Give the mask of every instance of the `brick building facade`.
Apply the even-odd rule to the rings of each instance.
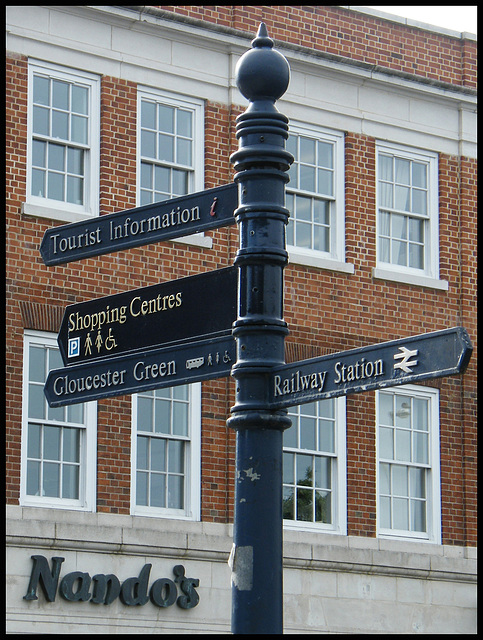
[[[288,147],[295,157],[287,188],[289,264],[285,270],[284,316],[291,331],[285,343],[288,362],[460,325],[466,327],[475,349],[466,374],[388,390],[348,396],[294,409],[284,445],[285,632],[475,632],[476,487],[476,38],[367,10],[338,6],[241,6],[71,7],[7,7],[7,141],[6,310],[7,346],[6,455],[9,627],[12,632],[50,632],[58,625],[87,632],[142,632],[154,626],[159,632],[230,631],[230,572],[228,564],[233,516],[235,435],[225,426],[234,398],[234,380],[223,378],[167,391],[117,397],[50,411],[41,393],[47,370],[60,366],[56,338],[66,305],[231,266],[239,244],[236,226],[53,267],[44,266],[38,248],[46,229],[229,183],[234,179],[229,157],[236,149],[235,119],[247,106],[234,81],[235,62],[248,48],[261,20],[291,66],[291,85],[277,106],[290,120]],[[121,583],[152,563],[152,579],[168,577],[181,562],[188,577],[199,578],[199,603],[190,609],[151,602],[132,611],[127,594],[101,609],[83,601],[87,578],[64,578],[74,572],[116,574]],[[25,599],[35,556],[66,558],[60,574],[65,593],[49,603],[39,584],[37,601]],[[169,601],[169,587],[156,597]]]

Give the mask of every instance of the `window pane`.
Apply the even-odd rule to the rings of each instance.
[[[44,142],[36,140],[33,140],[32,147],[32,161],[33,165],[40,167],[46,167],[46,150],[47,144]]]
[[[401,427],[410,428],[411,404],[411,398],[407,396],[397,395],[395,396],[396,403],[396,426]]]
[[[167,443],[164,438],[150,438],[151,446],[151,470],[158,471],[166,471],[166,449]]]
[[[155,399],[155,432],[160,433],[170,433],[171,419],[171,405],[170,401],[166,400],[161,400]]]
[[[296,455],[297,469],[297,476],[296,478],[297,484],[312,487],[313,483],[312,456],[306,455]]]
[[[294,484],[294,454],[283,452],[283,482],[285,483]]]
[[[312,227],[310,223],[296,222],[296,246],[306,248],[311,248],[311,235]]]
[[[60,497],[60,465],[55,463],[47,463],[47,462],[43,464],[43,495],[50,497]]]
[[[188,435],[188,405],[184,403],[175,402],[173,409],[173,434],[185,436]]]
[[[407,218],[408,217],[396,214],[391,215],[392,223],[392,237],[400,239],[407,239]]]
[[[31,189],[32,195],[39,197],[45,197],[45,178],[46,174],[44,171],[40,171],[36,169],[33,169],[32,174],[32,187]]]
[[[191,155],[191,140],[179,139],[177,141],[177,160],[178,164],[191,165],[192,160]]]
[[[283,487],[283,496],[282,511],[284,519],[294,519],[294,487]]]
[[[332,180],[333,176],[333,172],[323,169],[318,169],[318,186],[317,191],[322,194],[332,196],[333,194]]]
[[[43,452],[44,458],[51,460],[61,460],[60,451],[61,428],[52,426],[44,426],[44,445]]]
[[[424,269],[424,248],[422,245],[418,245],[410,244],[409,247],[409,266],[413,268]]]
[[[291,447],[295,448],[297,445],[297,418],[291,415],[290,417],[292,420],[292,426],[287,429],[283,432],[283,447]]]
[[[414,449],[413,454],[413,458],[414,462],[419,463],[428,464],[428,433],[422,432],[414,432],[413,437],[413,445]]]
[[[187,171],[183,171],[175,169],[173,169],[172,177],[173,179],[173,195],[183,195],[187,194],[189,190],[188,181],[189,175]]]
[[[314,249],[320,251],[329,252],[330,248],[330,243],[329,228],[325,227],[316,226],[314,229]]]
[[[395,158],[395,182],[406,185],[410,185],[410,161],[400,158]]]
[[[382,463],[379,466],[379,471],[380,493],[386,494],[390,494],[390,465]]]
[[[379,179],[391,182],[393,181],[393,157],[381,154],[380,153],[379,160]]]
[[[27,486],[26,490],[28,495],[40,495],[40,472],[41,466],[40,462],[33,461],[29,460],[27,463]]]
[[[155,187],[156,191],[165,192],[163,193],[170,194],[170,169],[165,167],[156,166],[154,167],[155,183]]]
[[[80,462],[80,430],[71,428],[63,428],[63,460],[69,462]]]
[[[395,188],[395,208],[400,210],[407,211],[411,211],[410,204],[410,190],[408,187],[404,187],[396,185]]]
[[[34,75],[33,82],[33,99],[34,103],[45,105],[49,105],[49,79],[41,76]]]
[[[146,437],[141,437],[137,436],[137,469],[148,469],[148,451],[149,439]]]
[[[415,500],[410,500],[411,510],[411,530],[413,531],[426,532],[426,505],[425,501]]]
[[[296,197],[296,216],[297,220],[311,221],[312,218],[311,213],[311,199],[304,197]]]
[[[156,134],[148,131],[143,130],[141,133],[141,155],[152,158],[156,158]]]
[[[69,110],[69,84],[58,80],[52,80],[52,106],[59,109],[65,110]]]
[[[169,441],[168,460],[168,471],[176,473],[184,473],[184,442],[171,440]]]
[[[393,240],[392,243],[392,262],[396,264],[406,266],[407,264],[407,243]]]
[[[80,149],[68,148],[67,151],[67,170],[69,173],[76,174],[82,176],[84,175],[84,151]]]
[[[186,385],[180,385],[172,388],[172,395],[173,399],[180,400],[188,400],[189,398],[189,387]],[[171,389],[167,389],[168,393]]]
[[[297,520],[302,521],[313,521],[313,491],[310,489],[297,489]]]
[[[318,147],[318,162],[319,166],[329,168],[333,168],[333,144],[329,143],[318,141],[317,145]]]
[[[315,522],[332,523],[331,510],[331,491],[315,491]]]
[[[41,458],[41,429],[40,425],[33,424],[29,424],[28,429],[27,454],[28,458]]]
[[[408,507],[409,500],[400,498],[393,498],[393,527],[396,529],[409,530]]]
[[[192,116],[191,112],[179,109],[177,112],[177,133],[178,135],[191,138],[192,136]]]
[[[70,499],[79,499],[79,467],[72,465],[63,465],[62,470],[62,497]]]
[[[334,452],[334,422],[332,421],[320,419],[319,422],[319,450],[327,452]]]
[[[68,114],[63,112],[52,110],[52,137],[61,139],[68,140],[68,128],[69,118]]]
[[[390,459],[394,459],[393,444],[393,429],[381,427],[379,431],[380,439],[380,454],[382,458]]]
[[[168,508],[179,509],[184,509],[184,478],[181,476],[168,476]]]
[[[153,400],[150,398],[138,397],[137,408],[137,412],[138,430],[147,431],[152,431],[153,417]]]
[[[420,243],[424,242],[424,224],[425,224],[423,220],[415,219],[414,218],[409,220],[409,240],[413,242],[420,242]]]
[[[300,424],[300,448],[305,449],[315,450],[316,446],[316,420],[311,418],[305,417],[301,417]]]
[[[29,351],[29,380],[39,382],[45,382],[45,352],[43,348],[39,348],[30,346]]]
[[[142,100],[141,103],[141,125],[143,128],[156,129],[156,106],[154,103]]]
[[[330,203],[322,200],[314,200],[314,222],[318,224],[329,225],[330,221],[329,215]]]
[[[72,85],[72,111],[76,112],[81,114],[88,115],[88,88],[75,85]]]
[[[162,508],[166,508],[166,474],[161,474],[155,473],[150,476],[151,487],[150,496],[150,506]]]
[[[148,474],[138,471],[136,475],[136,505],[148,506]]]
[[[315,140],[307,138],[300,136],[300,156],[299,161],[304,163],[315,164],[316,160],[315,155]]]
[[[53,170],[60,171],[64,171],[65,167],[65,161],[64,163],[65,153],[65,147],[61,145],[53,144],[48,144],[48,167]]]
[[[393,207],[393,185],[386,183],[381,183],[380,188],[381,206],[391,208]]]
[[[388,497],[380,497],[380,523],[382,528],[391,528],[391,499]]]
[[[413,428],[419,430],[428,431],[428,412],[429,404],[428,400],[421,398],[413,398],[413,405],[412,424]]]
[[[141,163],[141,188],[153,189],[152,176],[153,165],[145,163]]]
[[[87,144],[88,140],[87,141],[88,122],[87,118],[80,116],[72,115],[71,120],[71,141],[83,144]]]
[[[158,155],[158,159],[170,162],[174,162],[174,137],[162,134],[159,134],[158,138],[159,148]]]
[[[83,179],[78,177],[68,176],[67,179],[67,202],[75,204],[82,205],[84,200],[83,195],[83,189],[84,183]]]
[[[425,481],[426,473],[425,469],[419,469],[414,467],[409,469],[410,477],[410,496],[418,498],[426,498],[426,494]]]
[[[411,461],[411,450],[410,452],[411,435],[409,431],[398,429],[396,429],[395,438],[396,436],[396,454],[395,459],[402,461]]]
[[[412,206],[411,211],[415,213],[426,214],[427,212],[427,192],[416,189],[412,189]]]
[[[404,496],[408,496],[409,494],[408,486],[407,467],[396,465],[392,465],[392,491],[393,495]]]
[[[48,198],[58,200],[64,200],[64,175],[56,173],[48,172]]]
[[[412,185],[416,187],[427,188],[427,166],[424,164],[416,162],[412,162]]]
[[[158,105],[159,121],[159,130],[165,132],[170,133],[174,133],[174,116],[175,110],[171,107],[163,105]]]
[[[33,132],[38,134],[45,135],[49,135],[49,110],[41,107],[33,106]]]
[[[39,418],[41,419],[45,417],[44,411],[45,405],[45,397],[43,391],[43,385],[33,384],[29,384],[28,412],[28,418]]]
[[[381,238],[380,240],[381,260],[383,262],[390,262],[390,240],[385,238]]]
[[[330,489],[331,487],[331,458],[317,456],[315,459],[315,475],[314,484],[316,487]]]
[[[315,168],[313,167],[301,165],[300,170],[300,188],[303,190],[315,192]]]

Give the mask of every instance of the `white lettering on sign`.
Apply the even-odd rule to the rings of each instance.
[[[114,225],[113,221],[110,221],[110,241],[116,240],[145,233],[149,233],[161,229],[186,224],[200,220],[199,206],[195,206],[190,209],[186,208],[182,209],[178,206],[176,209],[172,208],[171,212],[137,220],[132,220],[128,217],[120,225]]]
[[[383,375],[383,361],[379,359],[375,361],[366,361],[365,358],[361,358],[361,360],[349,365],[342,364],[341,362],[336,362],[334,366],[336,377],[334,381],[336,384],[354,381]]]
[[[274,395],[275,397],[312,389],[313,390],[322,391],[324,387],[327,372],[315,372],[302,375],[298,369],[290,377],[284,378],[279,375],[274,375]]]
[[[56,396],[62,396],[87,391],[94,389],[102,389],[108,387],[120,385],[124,384],[124,377],[126,369],[119,371],[113,371],[109,370],[101,374],[89,375],[82,377],[69,377],[69,375],[63,375],[56,378],[53,384],[53,390]]]
[[[53,244],[53,253],[57,254],[59,250],[62,254],[66,251],[91,246],[102,242],[100,235],[101,230],[99,226],[98,228],[92,231],[87,230],[82,233],[62,238],[58,240],[60,234],[53,234],[51,237]]]

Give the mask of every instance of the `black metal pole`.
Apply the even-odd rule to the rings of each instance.
[[[284,340],[288,330],[283,318],[283,270],[286,264],[285,229],[289,215],[285,205],[285,185],[288,180],[287,172],[294,157],[284,149],[288,134],[288,119],[275,108],[275,101],[285,93],[289,80],[289,66],[285,58],[274,49],[263,22],[250,49],[241,57],[236,69],[236,80],[239,90],[250,102],[246,111],[237,118],[237,135],[240,149],[230,157],[236,169],[235,181],[239,184],[239,206],[235,214],[239,226],[240,246],[235,261],[239,269],[239,309],[233,332],[237,343],[237,361],[231,371],[236,383],[236,401],[226,425],[236,430],[236,477],[234,523],[234,543],[230,560],[232,568],[232,632],[236,634],[279,634],[283,632],[283,616],[282,483],[282,432],[292,424],[285,411],[271,411],[268,407],[268,375],[272,367],[284,363]]]

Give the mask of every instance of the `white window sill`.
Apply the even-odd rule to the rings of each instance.
[[[375,267],[373,270],[373,278],[378,279],[389,280],[402,283],[414,285],[431,288],[439,290],[447,291],[449,286],[447,281],[434,278],[427,276],[400,272],[389,269],[379,267]]]
[[[316,255],[316,251],[310,254],[303,253],[288,247],[289,259],[289,263],[315,267],[321,269],[343,272],[343,273],[352,274],[354,273],[354,265],[345,262]]]
[[[68,211],[64,209],[56,209],[49,206],[44,206],[28,203],[22,203],[21,212],[26,215],[44,218],[63,222],[67,224],[81,221],[89,221],[96,217],[91,214],[85,213],[80,213]],[[177,242],[205,248],[212,248],[213,242],[212,238],[201,233],[197,233],[167,241],[170,242]]]

